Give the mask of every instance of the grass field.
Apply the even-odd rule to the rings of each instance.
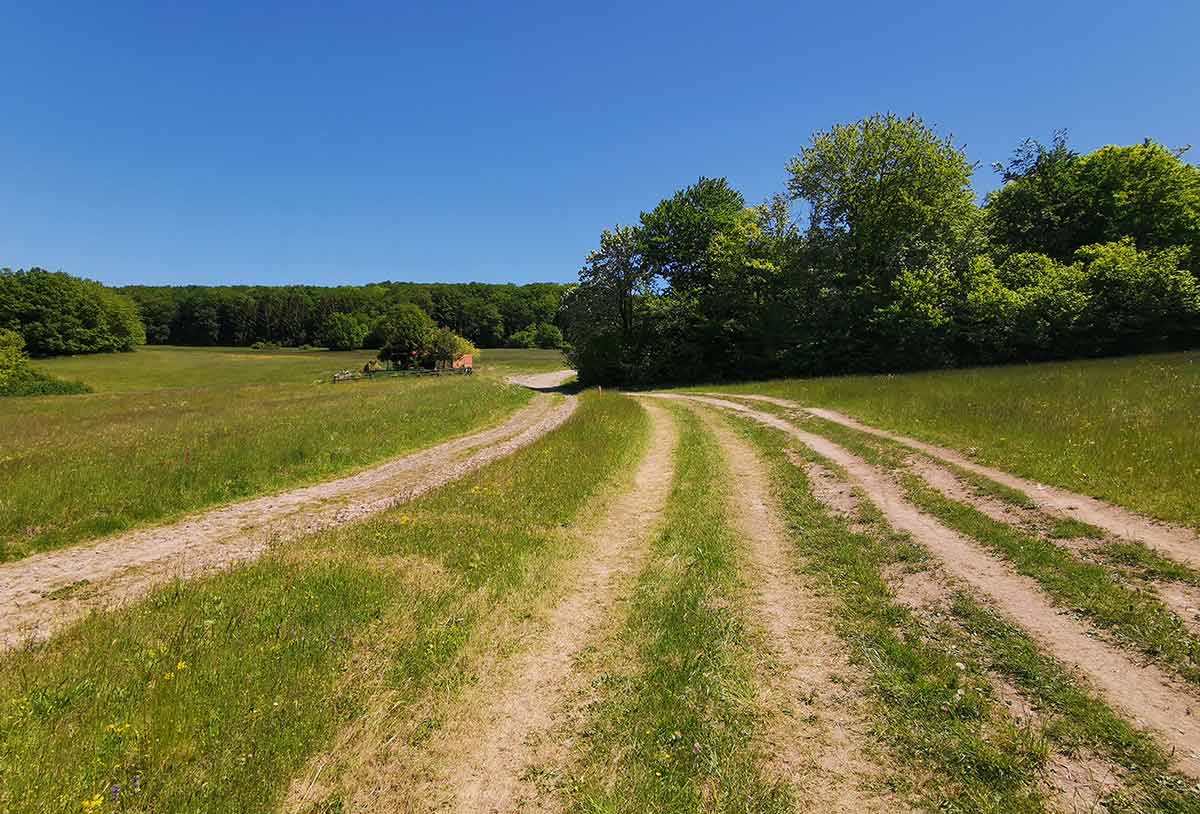
[[[656,399],[651,415],[626,395],[584,391],[566,424],[442,488],[366,519],[276,543],[259,560],[163,588],[130,605],[92,614],[47,640],[0,654],[0,812],[338,812],[526,810],[515,801],[471,807],[476,783],[509,789],[549,809],[583,814],[859,810],[870,811],[1200,813],[1200,728],[1189,713],[1200,678],[1200,622],[1173,592],[1200,599],[1200,576],[1171,550],[1044,512],[1037,502],[974,474],[949,491],[901,444],[780,406],[704,414],[717,405]],[[314,480],[504,416],[531,396],[501,377],[561,367],[554,354],[502,351],[480,376],[327,384],[312,362],[333,354],[153,349],[142,369],[122,372],[104,357],[89,396],[9,400],[0,409],[17,434],[0,438],[0,520],[11,558],[295,481]],[[1068,364],[742,385],[737,392],[780,395],[965,450],[993,464],[1190,522],[1198,354]]]
[[[696,389],[781,396],[811,406],[832,407],[868,423],[970,453],[980,461],[1029,477],[1123,505],[1151,516],[1200,528],[1200,500],[1195,499],[1200,478],[1200,444],[1197,440],[1197,421],[1200,416],[1200,353],[1192,352],[1122,358],[894,375],[775,381]]]
[[[221,348],[144,346],[129,354],[100,354],[85,356],[66,356],[35,360],[35,365],[60,378],[82,381],[97,392],[122,392],[147,389],[213,387],[233,387],[251,384],[304,384],[329,380],[333,372],[345,369],[358,370],[377,353],[371,350],[342,352],[300,351],[295,349],[253,350],[246,348]],[[494,377],[526,372],[544,372],[565,368],[566,364],[558,351],[534,349],[489,349],[478,352],[476,370]]]
[[[529,391],[502,383],[496,376],[393,379],[332,385],[327,379],[334,370],[359,366],[369,354],[154,347],[132,353],[63,358],[40,363],[55,374],[83,380],[98,392],[82,396],[3,399],[0,407],[0,561],[169,518],[199,508],[331,477],[499,421],[529,399]],[[503,371],[544,370],[553,360],[545,351],[497,351]]]
[[[645,438],[646,418],[631,400],[616,396],[585,396],[579,410],[562,428],[514,456],[379,518],[309,538],[279,555],[215,578],[171,587],[130,609],[89,619],[45,647],[10,655],[0,662],[0,811],[172,811],[239,812],[276,810],[290,780],[311,756],[333,745],[338,729],[385,702],[396,729],[417,744],[438,726],[435,706],[475,679],[471,651],[499,646],[497,628],[503,619],[521,618],[552,582],[556,563],[572,549],[560,529],[631,465]],[[356,742],[337,755],[323,778],[331,788],[318,811],[337,811],[356,780],[355,754],[367,759],[374,744]]]

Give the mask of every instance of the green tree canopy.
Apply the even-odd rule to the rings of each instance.
[[[987,230],[998,252],[1037,252],[1068,263],[1079,247],[1098,243],[1115,242],[1129,236],[1141,250],[1160,250],[1172,246],[1191,246],[1194,265],[1200,248],[1200,170],[1181,159],[1186,150],[1171,150],[1150,140],[1134,146],[1107,146],[1085,156],[1069,150],[1064,133],[1059,132],[1049,147],[1030,139],[1022,144],[1008,164],[995,165],[1005,184],[989,195],[986,207]]]
[[[390,361],[402,367],[411,367],[417,364],[428,351],[437,325],[423,310],[411,303],[405,303],[398,306],[388,314],[384,321],[382,331],[384,341],[379,353],[379,358]]]
[[[941,137],[916,115],[902,118],[890,113],[877,115],[815,134],[809,144],[787,164],[789,194],[807,206],[810,218],[809,238],[829,253],[831,262],[868,296],[884,294],[904,269],[917,269],[931,264],[938,257],[964,261],[977,225],[977,210],[969,182],[974,166],[950,137]]]
[[[0,327],[16,331],[22,335],[27,351],[34,355],[77,354],[131,350],[137,345],[145,343],[146,336],[136,304],[130,299],[96,282],[38,268],[26,270],[0,269]]]

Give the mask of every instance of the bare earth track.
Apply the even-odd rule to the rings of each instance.
[[[850,677],[854,672],[848,654],[830,626],[831,608],[791,563],[786,534],[773,501],[764,468],[752,447],[709,413],[705,421],[716,436],[737,487],[732,508],[734,526],[749,545],[754,614],[766,631],[768,644],[778,665],[777,676],[765,676],[763,683],[785,714],[775,715],[767,728],[772,768],[782,781],[789,783],[807,811],[890,812],[908,810],[902,801],[870,794],[863,788],[883,777],[883,770],[866,756],[867,724],[858,709],[860,688]]]
[[[418,496],[527,445],[564,422],[574,410],[577,401],[570,397],[555,405],[550,395],[540,395],[502,425],[457,438],[347,477],[209,510],[172,524],[138,530],[92,543],[37,555],[0,566],[0,648],[44,638],[88,612],[122,605],[175,578],[191,578],[261,556],[271,544],[318,530],[352,522]],[[515,382],[536,388],[551,388],[573,375],[573,371],[561,371]]]
[[[1032,481],[995,468],[983,465],[956,451],[867,425],[839,412],[823,408],[805,407],[790,400],[765,396],[739,396],[738,398],[760,401],[795,410],[799,410],[853,429],[897,442],[968,470],[1025,494],[1042,510],[1048,513],[1085,522],[1115,535],[1139,541],[1178,562],[1194,567],[1200,567],[1200,536],[1193,530],[1160,522],[1094,498]]]
[[[632,486],[581,533],[589,540],[579,570],[571,579],[571,592],[554,607],[549,616],[547,632],[535,646],[519,656],[510,678],[500,687],[487,687],[485,709],[478,719],[484,730],[472,738],[461,732],[447,732],[447,741],[471,744],[466,754],[453,761],[441,785],[454,793],[453,812],[497,812],[514,810],[519,803],[528,804],[537,794],[534,785],[522,779],[535,757],[530,738],[551,730],[554,713],[575,688],[571,679],[573,659],[598,635],[600,624],[611,614],[619,586],[639,570],[654,531],[664,511],[673,480],[673,451],[678,439],[674,421],[659,406],[647,405],[653,424],[651,443],[634,477]]]
[[[860,489],[878,506],[894,529],[907,533],[941,560],[946,570],[989,599],[995,607],[1031,634],[1046,650],[1065,663],[1079,669],[1108,701],[1140,725],[1157,731],[1174,749],[1180,770],[1192,777],[1200,777],[1200,716],[1193,714],[1200,704],[1194,692],[1169,678],[1154,665],[1140,664],[1122,650],[1094,637],[1094,631],[1085,623],[1056,611],[1033,580],[1020,575],[973,542],[919,511],[903,497],[900,487],[887,475],[826,438],[802,430],[776,415],[758,411],[739,403],[698,395],[694,400],[737,413],[787,433],[823,457],[841,466]]]

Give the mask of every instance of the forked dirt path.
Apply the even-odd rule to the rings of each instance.
[[[576,408],[573,396],[554,405],[553,396],[541,394],[500,426],[456,438],[347,477],[209,510],[172,524],[133,531],[96,542],[32,556],[0,567],[0,649],[43,638],[91,611],[121,605],[174,578],[190,578],[258,557],[274,542],[361,519],[433,489],[527,445],[564,422]]]
[[[551,730],[555,710],[573,693],[572,666],[574,659],[599,633],[598,626],[610,615],[621,585],[637,573],[648,549],[651,537],[663,514],[672,484],[678,431],[673,419],[659,405],[645,404],[653,424],[649,447],[635,474],[631,487],[614,501],[602,517],[588,523],[581,532],[588,544],[572,577],[570,591],[550,612],[545,633],[534,646],[523,653],[496,686],[481,686],[476,695],[488,699],[481,713],[460,724],[447,726],[440,748],[466,750],[451,756],[439,785],[454,795],[449,810],[466,813],[510,811],[537,796],[537,789],[523,778],[535,757],[530,736]]]
[[[697,395],[694,400],[738,413],[791,435],[825,458],[842,466],[854,483],[878,506],[894,529],[907,533],[941,559],[946,571],[972,586],[1062,662],[1079,669],[1112,705],[1132,718],[1137,724],[1157,731],[1174,748],[1178,769],[1191,777],[1200,778],[1200,714],[1200,701],[1192,691],[1170,679],[1154,665],[1138,663],[1120,649],[1095,638],[1089,626],[1054,609],[1033,580],[1020,575],[967,538],[947,528],[909,503],[889,476],[828,439],[802,430],[781,418],[738,403]]]
[[[1083,521],[1115,535],[1139,541],[1173,559],[1193,567],[1200,567],[1200,534],[1191,529],[1154,520],[1095,498],[1035,482],[1004,471],[977,463],[959,452],[868,425],[834,410],[804,406],[786,399],[766,396],[739,396],[738,398],[762,401],[784,407],[803,411],[853,429],[897,442],[968,470],[1026,494],[1039,508],[1048,513]]]
[[[764,466],[751,446],[708,410],[702,411],[705,421],[716,437],[729,466],[734,483],[732,516],[735,527],[749,545],[754,614],[766,632],[768,645],[778,669],[764,672],[762,682],[776,711],[768,723],[769,769],[792,789],[807,811],[893,812],[907,810],[903,801],[866,792],[867,785],[884,777],[883,769],[866,755],[867,729],[859,686],[850,678],[855,672],[845,646],[831,628],[832,607],[795,568],[788,553],[787,536],[771,494]]]

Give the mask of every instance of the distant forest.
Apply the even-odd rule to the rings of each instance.
[[[382,283],[358,286],[134,286],[112,289],[62,273],[35,268],[27,270],[0,269],[0,326],[22,334],[26,351],[35,356],[131,350],[137,344],[252,346],[257,343],[285,346],[319,346],[342,350],[386,345],[392,318],[408,304],[415,305],[436,323],[482,347],[561,347],[562,334],[556,322],[565,285],[546,282],[526,285]]]
[[[149,344],[249,346],[258,341],[286,346],[314,345],[345,349],[347,331],[341,330],[349,319],[361,326],[353,346],[380,347],[384,341],[379,329],[388,314],[402,304],[413,303],[435,321],[481,347],[561,345],[561,334],[554,325],[565,285],[549,283],[513,285],[384,282],[370,285],[329,287],[305,286],[197,286],[175,287],[128,286],[117,290],[137,302]]]
[[[584,383],[639,385],[902,370],[1033,361],[1200,347],[1200,169],[1182,159],[1188,148],[1173,149],[1151,141],[1079,154],[1059,132],[1049,145],[1030,139],[1019,146],[1009,162],[993,165],[1003,184],[979,206],[970,182],[976,166],[950,137],[940,135],[919,118],[880,114],[818,133],[785,166],[784,191],[753,207],[725,178],[702,178],[642,213],[637,223],[605,230],[558,315],[575,365]]]

